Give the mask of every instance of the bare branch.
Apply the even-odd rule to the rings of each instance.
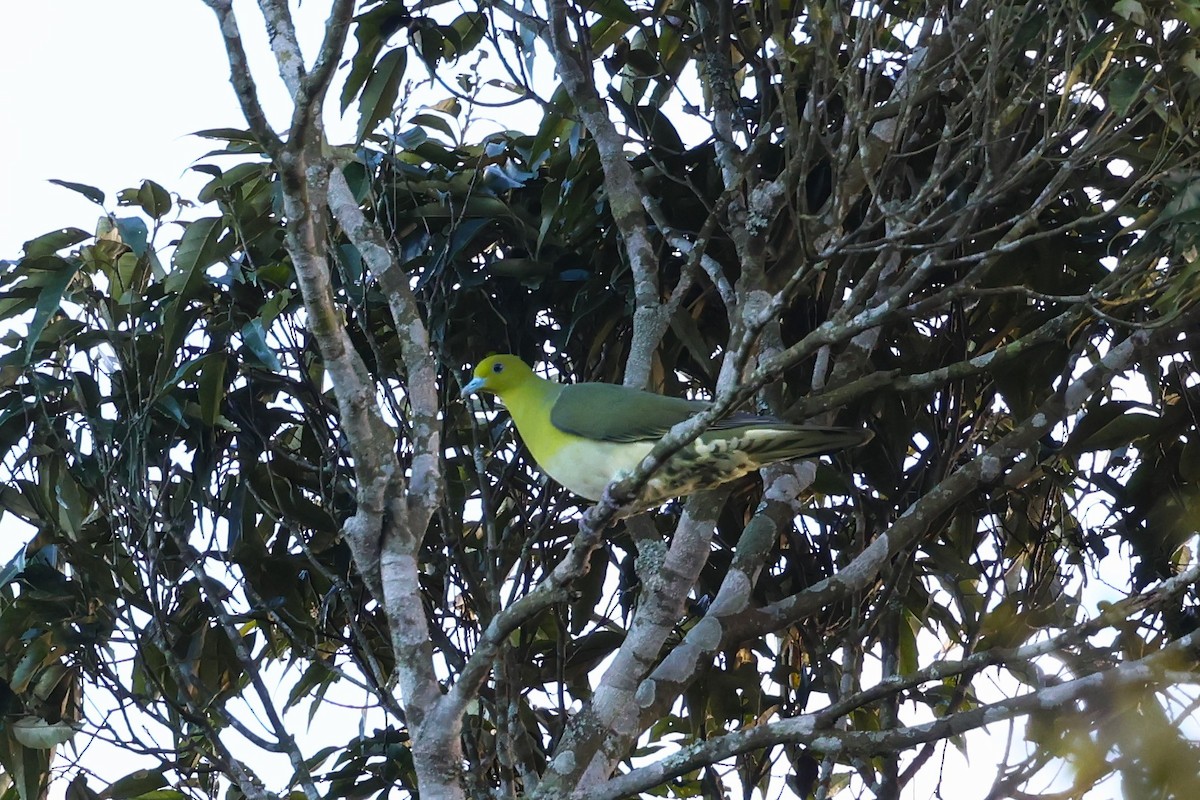
[[[343,52],[355,5],[354,0],[335,0],[325,27],[325,35],[310,73],[303,79],[300,92],[294,95],[295,103],[291,126],[293,135],[318,122],[321,109],[335,70]]]
[[[258,0],[259,7],[264,19],[269,41],[275,56],[281,78],[292,97],[296,97],[301,88],[301,84],[305,76],[305,67],[294,24],[287,0]]]
[[[217,15],[230,67],[230,80],[251,131],[262,146],[274,158],[283,146],[280,139],[270,127],[258,99],[257,90],[246,57],[231,0],[203,0]]]
[[[1002,439],[944,480],[905,511],[898,520],[837,574],[810,587],[803,592],[749,613],[745,621],[751,629],[760,631],[777,630],[811,613],[834,599],[864,589],[894,556],[919,538],[927,529],[933,518],[942,513],[979,483],[998,480],[1017,457],[1026,452],[1066,417],[1079,410],[1087,399],[1131,365],[1155,339],[1154,332],[1137,331],[1112,347],[1102,360],[1074,381],[1063,391],[1050,398]]]
[[[654,700],[642,707],[642,727],[665,711],[697,674],[699,666],[721,648],[729,644],[783,629],[837,600],[863,590],[873,582],[894,556],[917,540],[927,529],[930,521],[950,507],[980,482],[999,479],[1006,465],[1026,451],[1068,414],[1075,412],[1096,389],[1128,367],[1153,339],[1153,333],[1141,330],[1113,347],[1102,361],[1076,380],[1065,392],[1047,401],[1041,408],[994,445],[929,491],[838,573],[794,595],[760,608],[749,608],[744,604],[714,606],[643,682],[649,686],[638,690]]]
[[[1000,365],[1026,355],[1034,348],[1057,339],[1061,340],[1084,315],[1084,311],[1077,307],[1067,310],[1016,340],[963,361],[923,373],[911,375],[901,375],[898,370],[883,370],[870,373],[836,388],[800,398],[780,416],[790,420],[804,420],[823,412],[843,407],[857,399],[884,388],[898,392],[927,390],[957,380],[984,373]]]

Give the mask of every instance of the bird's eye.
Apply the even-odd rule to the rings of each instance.
[[[495,363],[492,368],[493,373],[501,373],[504,369],[504,365],[501,363]]]

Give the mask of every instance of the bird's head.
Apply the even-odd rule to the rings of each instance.
[[[519,358],[512,355],[494,355],[486,358],[475,367],[472,380],[463,387],[461,395],[465,396],[481,391],[497,394],[503,397],[506,392],[520,385],[534,376],[532,369]]]

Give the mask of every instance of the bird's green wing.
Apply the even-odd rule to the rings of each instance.
[[[659,439],[676,424],[705,410],[707,403],[659,395],[610,384],[589,383],[565,386],[551,410],[551,423],[560,430],[589,439],[613,442],[629,442]]]

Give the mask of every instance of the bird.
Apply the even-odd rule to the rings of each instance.
[[[481,391],[497,396],[507,409],[518,432],[539,467],[554,480],[582,498],[599,502],[607,485],[632,473],[671,427],[707,409],[710,404],[604,383],[562,384],[539,376],[517,356],[503,354],[488,356],[474,368],[471,380],[462,387],[463,398]],[[651,508],[672,499],[725,483],[774,463],[832,453],[866,443],[873,435],[866,429],[793,424],[773,417],[737,412],[717,421],[694,441],[675,454],[652,475],[635,501],[638,508]]]

